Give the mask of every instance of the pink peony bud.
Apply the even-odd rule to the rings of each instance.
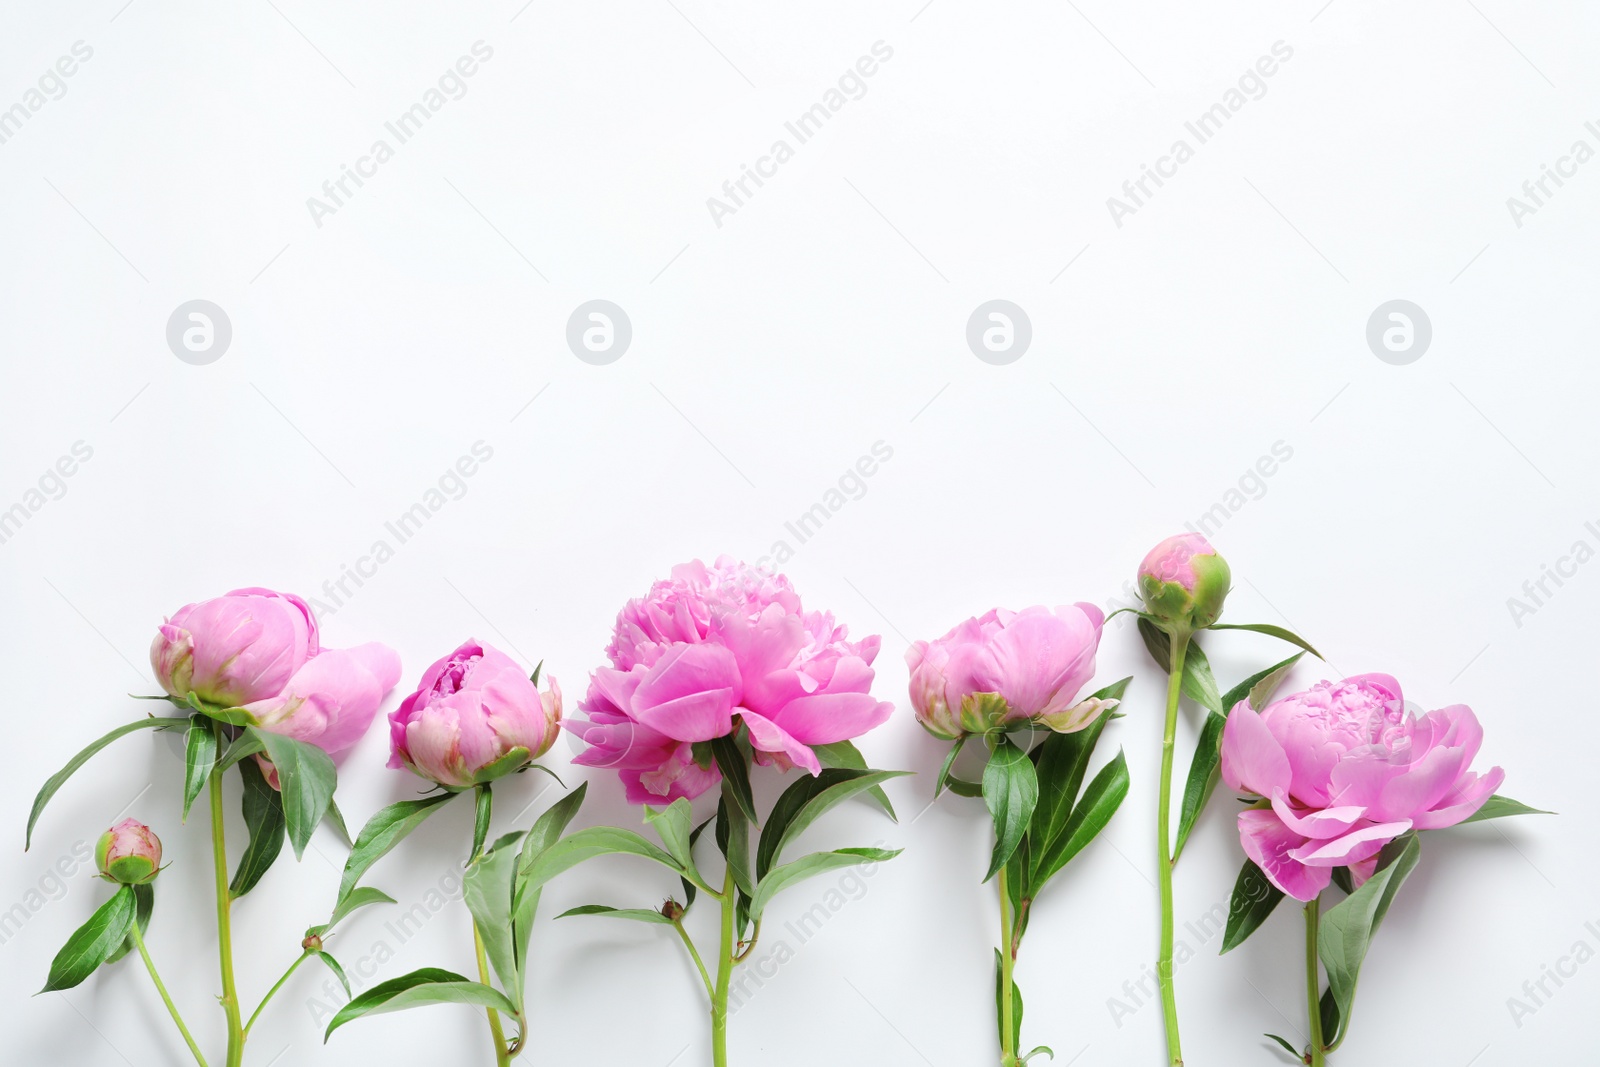
[[[506,655],[472,639],[430,667],[416,690],[391,715],[392,768],[408,767],[416,774],[456,790],[469,787],[529,764],[548,750],[556,737],[562,713],[561,690],[553,677],[542,694],[519,666]],[[515,749],[526,750],[514,768],[500,763]]]
[[[1185,533],[1168,538],[1152,549],[1138,569],[1139,587],[1147,610],[1169,628],[1191,632],[1209,627],[1220,617],[1231,580],[1231,572],[1226,562],[1199,533]]]
[[[1438,829],[1455,825],[1476,812],[1504,781],[1499,766],[1480,774],[1470,769],[1484,735],[1471,709],[1459,704],[1417,717],[1406,710],[1399,682],[1385,674],[1367,674],[1318,685],[1272,702],[1259,712],[1245,699],[1231,709],[1223,735],[1220,775],[1231,788],[1259,796],[1269,803],[1239,813],[1238,828],[1244,850],[1278,888],[1301,901],[1313,900],[1329,884],[1334,867],[1347,866],[1359,882],[1370,876],[1377,856],[1385,844],[1409,830]]]
[[[321,747],[335,757],[352,747],[368,730],[386,693],[399,681],[401,666],[396,651],[375,641],[348,649],[325,649],[309,661],[288,680],[279,694],[243,705],[261,728]],[[276,775],[269,773],[269,779],[276,785]]]
[[[151,882],[159,871],[162,854],[161,842],[148,826],[128,817],[103,834],[97,843],[95,853],[97,866],[102,875],[112,881],[125,885],[137,885]]]
[[[168,693],[181,699],[192,691],[203,701],[229,708],[277,695],[296,672],[319,651],[317,624],[308,606],[299,597],[259,588],[246,588],[181,608],[160,627],[149,654],[158,681]]]
[[[916,641],[905,655],[911,673],[910,696],[918,721],[934,736],[949,740],[1035,722],[1062,733],[1084,729],[1116,702],[1089,700],[1074,704],[1077,693],[1093,674],[1104,615],[1094,604],[1083,603],[1051,609],[1037,606],[1018,612],[995,608],[980,618],[970,618],[934,642]]]

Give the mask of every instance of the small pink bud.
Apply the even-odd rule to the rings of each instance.
[[[95,852],[97,866],[102,875],[115,882],[126,885],[137,885],[151,882],[159,871],[162,853],[162,847],[159,839],[148,826],[129,818],[117,824],[100,837]]]
[[[1200,533],[1184,533],[1165,539],[1148,553],[1138,569],[1139,586],[1146,610],[1168,627],[1191,632],[1211,626],[1220,616],[1231,581],[1231,572],[1226,562]]]

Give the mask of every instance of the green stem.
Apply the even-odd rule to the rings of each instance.
[[[723,889],[720,895],[721,909],[721,925],[716,983],[712,993],[711,1019],[714,1067],[727,1067],[727,1001],[735,953],[736,896],[732,867],[730,863],[724,877]]]
[[[240,1009],[234,975],[231,929],[231,895],[229,884],[224,824],[222,774],[214,772],[210,776],[209,785],[220,966],[222,986],[220,1001],[227,1019],[228,1037],[226,1067],[241,1067],[245,1035],[240,1020]]]
[[[1174,984],[1173,963],[1174,951],[1173,866],[1170,822],[1172,783],[1177,717],[1184,662],[1191,634],[1181,632],[1170,637],[1171,657],[1164,728],[1158,809],[1159,864],[1158,869],[1161,910],[1161,937],[1157,971],[1162,1000],[1169,1060],[1172,1067],[1183,1067]]]
[[[494,1045],[497,1067],[505,1067],[510,1061],[498,1010],[492,1008],[486,1008],[488,1023]],[[485,948],[480,933],[474,919],[473,928],[475,950],[480,981],[486,985],[490,984],[488,966]]]
[[[1311,1067],[1324,1067],[1326,1062],[1321,1021],[1318,961],[1319,944],[1320,897],[1307,901],[1304,907],[1306,939],[1306,986],[1310,1033]]]
[[[681,920],[674,920],[672,924],[688,950],[697,968],[709,997],[715,998],[714,986],[700,954],[692,940],[683,926]]]
[[[200,1067],[207,1067],[206,1061],[171,998],[155,967],[146,947],[137,920],[131,927],[131,936],[160,996]]]
[[[1016,1062],[1016,1051],[1014,1035],[1013,972],[1014,963],[1013,924],[1007,877],[1007,865],[1002,865],[998,873],[998,888],[1001,916],[1001,936],[1000,1015],[1002,1058],[1002,1067],[1012,1067]]]
[[[261,1000],[243,1027],[243,1035],[247,1039],[256,1020],[260,1015],[262,1011],[284,985],[299,966],[312,954],[310,950],[306,950],[295,960]]]

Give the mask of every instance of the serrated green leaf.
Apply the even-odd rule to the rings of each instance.
[[[1219,954],[1225,954],[1244,942],[1270,915],[1286,895],[1268,880],[1264,873],[1253,861],[1246,859],[1238,877],[1232,893],[1224,935]]]
[[[1419,840],[1415,832],[1407,832],[1389,843],[1379,854],[1375,873],[1349,896],[1322,915],[1319,934],[1319,954],[1328,976],[1329,989],[1334,996],[1342,1026],[1347,1028],[1360,969],[1375,934],[1401,885],[1416,865],[1420,856]],[[1325,1042],[1337,1041],[1337,1035],[1325,1035]]]
[[[40,992],[56,991],[74,987],[81,983],[127,940],[136,913],[136,903],[131,887],[121,886],[68,940],[53,961],[46,984]]]
[[[285,821],[280,794],[269,785],[254,759],[237,764],[243,787],[241,800],[243,816],[250,838],[230,884],[230,896],[235,899],[248,893],[259,881],[280,854],[285,835]]]
[[[1059,833],[1044,849],[1035,866],[1032,888],[1036,892],[1041,888],[1103,830],[1120,806],[1129,791],[1129,777],[1124,753],[1119,749],[1117,755],[1100,770],[1085,789]]]
[[[785,845],[811,825],[823,814],[852,797],[881,788],[881,783],[909,772],[879,771],[864,769],[828,768],[815,777],[802,777],[789,786],[774,805],[759,838],[755,872],[757,879],[763,877],[779,859]]]
[[[25,840],[25,850],[31,846],[31,834],[40,815],[48,803],[64,783],[93,756],[116,739],[141,729],[171,729],[189,726],[189,718],[167,718],[149,717],[117,728],[104,735],[80,751],[59,771],[45,782],[36,796],[28,819]]]
[[[1023,750],[1003,733],[997,738],[984,772],[982,792],[994,824],[995,842],[988,871],[982,881],[987,882],[1009,861],[1026,832],[1039,796],[1039,789],[1036,768]]]
[[[744,755],[731,735],[715,739],[710,744],[712,755],[724,779],[730,788],[734,800],[749,821],[754,824],[759,820],[748,775],[748,766]]]
[[[869,862],[884,862],[897,856],[901,850],[888,850],[872,848],[849,848],[825,852],[813,853],[773,869],[759,883],[750,904],[749,915],[752,921],[760,921],[765,908],[776,895],[793,884],[824,872]]]
[[[265,755],[275,766],[280,786],[287,836],[298,860],[301,856],[313,833],[322,820],[335,790],[337,777],[331,757],[321,747],[256,727],[249,728],[262,743]]]
[[[406,975],[381,983],[351,1000],[334,1016],[325,1032],[325,1042],[335,1029],[356,1018],[392,1012],[425,1005],[443,1003],[464,1003],[498,1010],[514,1017],[518,1014],[515,1006],[500,991],[445,970],[436,968],[424,968]]]
[[[412,801],[403,801],[387,806],[373,815],[359,833],[343,871],[339,889],[339,899],[343,899],[370,867],[442,805],[455,797],[457,793],[443,792]]]
[[[1464,820],[1461,825],[1505,817],[1527,814],[1556,814],[1532,807],[1510,798],[1496,794],[1490,797],[1478,811]]]
[[[620,909],[603,905],[587,905],[573,908],[555,917],[559,919],[576,916],[600,916],[658,924],[672,925],[672,921],[660,912],[647,909]]]
[[[1244,630],[1275,637],[1297,646],[1321,659],[1321,654],[1305,640],[1286,628],[1272,624],[1229,624],[1215,623],[1208,629],[1217,630]]]
[[[827,744],[815,744],[810,746],[824,768],[859,770],[869,770],[868,764],[853,742],[846,740]],[[868,792],[872,798],[888,815],[892,821],[898,822],[898,818],[888,797],[881,787],[875,787]]]
[[[197,715],[191,718],[186,734],[185,774],[183,791],[182,820],[186,822],[187,815],[194,800],[204,788],[215,765],[218,751],[217,729],[212,721],[203,716]]]

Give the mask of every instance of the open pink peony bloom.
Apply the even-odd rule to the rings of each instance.
[[[318,626],[307,604],[299,597],[260,588],[246,588],[183,607],[160,627],[149,654],[158,681],[168,693],[181,699],[193,691],[201,700],[224,707],[235,707],[280,693],[289,679],[319,652]]]
[[[1064,733],[1089,726],[1112,703],[1089,701],[1075,705],[1076,695],[1093,674],[1104,614],[1090,603],[1050,608],[1035,606],[1016,611],[995,608],[979,618],[969,618],[936,641],[916,641],[906,653],[912,703],[918,720],[931,733],[946,740],[1033,720]],[[998,695],[1004,706],[983,703],[984,695]]]
[[[450,788],[466,788],[480,781],[484,772],[519,747],[527,751],[521,767],[544,754],[556,738],[562,709],[560,688],[553,677],[542,694],[519,666],[504,653],[471,639],[429,667],[417,689],[390,715],[392,752],[390,768],[408,767],[421,776]]]
[[[1505,775],[1498,766],[1481,775],[1469,769],[1482,741],[1482,729],[1470,708],[1459,704],[1416,717],[1405,710],[1399,682],[1385,674],[1367,674],[1318,685],[1273,702],[1259,713],[1243,700],[1231,710],[1224,732],[1220,773],[1231,788],[1264,797],[1271,806],[1241,812],[1238,825],[1244,850],[1276,886],[1300,901],[1312,901],[1330,882],[1333,868],[1347,865],[1358,883],[1370,877],[1378,851],[1405,831],[1439,829],[1457,824],[1476,812],[1501,784]]]
[[[724,556],[712,568],[696,561],[674,568],[671,579],[655,583],[646,597],[631,601],[620,611],[608,653],[612,666],[595,670],[582,709],[590,718],[564,724],[589,746],[574,762],[618,769],[631,802],[659,804],[698,795],[721,780],[715,765],[701,767],[695,760],[694,744],[728,736],[743,724],[759,762],[820,772],[821,764],[812,746],[852,739],[887,720],[893,705],[871,697],[872,664],[881,643],[876,635],[854,643],[828,612],[805,612],[785,577],[757,571]]]

